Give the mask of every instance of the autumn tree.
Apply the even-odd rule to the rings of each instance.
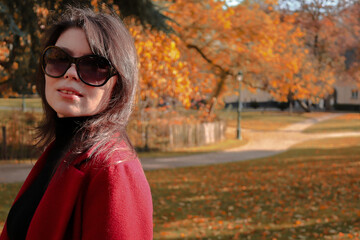
[[[190,80],[189,76],[191,69],[188,63],[180,60],[181,53],[177,45],[179,41],[175,36],[171,37],[164,32],[152,31],[141,26],[133,23],[130,28],[130,30],[135,40],[135,45],[138,52],[140,63],[140,99],[145,102],[147,106],[156,106],[161,103],[162,100],[169,98],[178,100],[185,106],[189,107],[191,97],[194,93],[193,86]]]
[[[303,31],[294,23],[296,19],[293,14],[284,14],[276,9],[277,1],[246,1],[233,7],[227,6],[225,2],[208,0],[209,1],[177,1],[171,4],[169,16],[177,23],[172,25],[177,32],[184,45],[189,51],[184,51],[183,57],[193,65],[213,76],[211,82],[206,85],[212,89],[207,101],[218,98],[221,94],[230,93],[234,86],[234,77],[239,69],[245,73],[244,82],[251,88],[258,88],[269,92],[280,101],[286,100],[315,99],[315,97],[322,97],[330,91],[332,75],[320,76],[321,71],[315,71],[314,59],[308,57],[308,49]]]
[[[0,4],[0,68],[1,72],[0,77],[0,86],[3,92],[10,89],[20,93],[28,93],[34,90],[32,87],[40,49],[40,41],[41,35],[46,25],[49,11],[60,13],[67,4],[75,4],[71,0],[58,0],[54,1],[46,0],[19,1],[7,0],[2,0]],[[123,17],[132,17],[136,18],[138,22],[155,29],[157,29],[168,32],[171,30],[166,23],[167,18],[162,14],[160,9],[149,0],[136,0],[132,1],[120,0],[111,0],[107,1],[102,1],[102,3],[114,8],[120,9],[119,12]],[[84,0],[77,2],[79,5],[93,7],[99,4],[97,0]]]
[[[24,92],[31,81],[35,71],[36,56],[33,54],[36,50],[36,46],[38,45],[38,38],[34,36],[37,34],[37,28],[36,13],[33,11],[29,11],[29,7],[26,2],[20,1],[5,1],[7,2],[2,2],[0,6],[1,10],[0,12],[2,21],[0,22],[1,28],[0,43],[1,41],[3,49],[7,49],[5,55],[3,55],[0,64],[3,71],[2,78],[0,81],[2,85],[6,83],[10,83],[10,87],[17,92]],[[36,21],[31,21],[30,19],[34,19]]]
[[[336,23],[339,29],[341,29],[341,33],[338,38],[339,45],[336,50],[343,56],[344,60],[344,71],[339,74],[340,81],[356,81],[360,85],[359,69],[360,65],[360,5],[360,1],[350,1],[339,11]]]
[[[341,79],[345,71],[345,64],[344,49],[349,43],[348,32],[342,25],[343,20],[341,20],[340,15],[347,7],[351,1],[345,0],[334,1],[332,0],[319,0],[307,1],[303,0],[289,1],[283,0],[285,1],[281,1],[283,6],[287,6],[286,10],[287,14],[296,12],[297,17],[295,24],[303,30],[305,34],[305,43],[309,50],[309,54],[312,60],[315,72],[318,78],[322,78],[327,79],[329,85],[334,83],[336,79]],[[331,97],[331,92],[330,90],[326,96]],[[295,8],[290,6],[297,6]]]

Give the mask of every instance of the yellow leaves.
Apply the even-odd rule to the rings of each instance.
[[[175,36],[169,36],[161,32],[146,30],[132,23],[130,30],[134,38],[137,51],[139,56],[140,68],[140,94],[141,99],[151,99],[154,105],[163,97],[171,97],[180,101],[185,107],[190,107],[191,97],[193,93],[192,88],[192,83],[189,77],[190,69],[189,65],[181,60],[181,54],[177,44],[178,40]]]
[[[93,6],[95,11],[99,11],[99,1],[97,0],[91,0],[91,5]]]
[[[36,11],[35,11],[38,17],[45,17],[46,19],[47,15],[48,17],[49,11],[48,9],[43,7],[37,6],[36,9]]]
[[[179,50],[178,50],[175,42],[173,40],[170,45],[170,49],[169,56],[170,58],[176,60],[180,58],[180,54]]]
[[[12,65],[12,69],[15,70],[19,69],[18,68],[18,63],[16,62],[15,61]]]
[[[230,21],[225,21],[224,24],[224,29],[231,29],[232,24],[231,23]]]
[[[12,88],[7,88],[2,91],[1,92],[1,93],[4,99],[5,98],[9,98],[10,96],[14,97],[14,96],[18,97],[19,95],[18,93],[13,91]]]
[[[153,42],[148,40],[148,41],[145,42],[144,47],[148,49],[149,49],[153,48],[154,44],[153,46]]]
[[[0,61],[5,61],[9,55],[10,52],[8,48],[7,47],[5,42],[0,42]]]
[[[250,74],[246,80],[255,86],[265,85],[276,99],[285,100],[291,91],[295,99],[304,98],[310,98],[316,94],[321,96],[330,91],[328,85],[334,80],[333,71],[316,65],[315,60],[309,57],[309,52],[306,48],[304,37],[305,33],[299,28],[295,26],[296,15],[287,15],[276,10],[277,0],[267,0],[265,8],[256,3],[247,2],[233,7],[224,7],[223,1],[209,0],[200,1],[194,0],[180,0],[173,2],[169,2],[167,15],[179,24],[169,23],[177,32],[177,36],[169,36],[163,33],[144,29],[136,25],[135,21],[130,21],[130,30],[135,40],[140,62],[141,79],[140,86],[143,99],[152,98],[155,103],[159,97],[168,97],[175,98],[186,106],[189,106],[196,93],[200,92],[201,97],[210,96],[214,93],[218,86],[223,73],[220,67],[226,71],[233,72],[240,68],[246,69]],[[235,90],[230,86],[223,86],[221,90]],[[194,47],[189,50],[189,45]]]
[[[277,5],[278,4],[278,0],[265,0],[264,2],[269,5]]]
[[[296,226],[300,226],[303,225],[303,222],[299,220],[297,220],[294,225]]]
[[[291,70],[294,74],[298,73],[299,69],[299,68],[298,64],[297,59],[293,58],[294,59],[290,59],[287,65],[289,70]]]

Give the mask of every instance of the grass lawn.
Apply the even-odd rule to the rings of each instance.
[[[206,153],[213,152],[221,151],[227,149],[236,148],[245,145],[248,141],[246,138],[242,140],[238,140],[233,138],[229,139],[227,139],[221,142],[207,145],[203,146],[188,148],[181,149],[177,149],[173,151],[165,152],[139,152],[138,154],[140,158],[157,157],[172,157],[189,155]]]
[[[10,208],[13,202],[16,195],[20,189],[22,183],[6,184],[0,183],[0,233],[2,229]]]
[[[38,112],[23,112],[19,110],[0,110],[0,123],[4,123],[8,121],[13,121],[14,119],[18,119],[24,122],[25,122],[29,119],[27,118],[31,118],[35,120],[40,120],[42,116],[42,113]]]
[[[314,133],[333,132],[337,132],[356,131],[360,131],[360,113],[350,113],[343,115],[336,118],[325,121],[312,126],[305,130],[304,132],[309,133]]]
[[[263,112],[259,111],[245,111],[241,113],[241,128],[247,129],[269,131],[275,130],[286,126],[287,125],[293,124],[310,118],[328,114],[328,113],[317,112],[309,113],[294,113],[290,115],[288,112],[272,111],[267,111]],[[220,118],[227,121],[227,127],[237,128],[237,112],[221,111],[218,114]]]
[[[21,98],[0,98],[0,106],[2,107],[17,108],[21,108],[22,106],[23,99]],[[25,104],[26,108],[42,108],[42,106],[40,98],[25,98]]]
[[[323,139],[311,141],[297,145],[288,151],[273,157],[243,162],[197,167],[148,171],[146,173],[152,190],[154,205],[154,239],[278,239],[359,239],[360,232],[360,138]],[[20,184],[0,184],[0,222],[4,221],[11,202],[19,188]]]
[[[360,230],[360,138],[343,138],[341,139],[329,139],[313,141],[298,145],[284,153],[273,157],[251,161],[210,166],[151,171],[146,173],[151,186],[154,200],[155,239],[336,239],[358,239]],[[337,148],[332,147],[339,142],[343,143]]]

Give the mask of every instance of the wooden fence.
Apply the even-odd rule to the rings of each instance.
[[[32,129],[27,126],[21,125],[16,126],[1,126],[0,143],[1,143],[0,148],[0,159],[6,160],[15,159],[33,159],[38,157],[39,153],[34,146],[35,143],[33,139],[34,133],[34,129]]]
[[[0,159],[32,159],[37,158],[40,154],[34,146],[35,127],[38,121],[39,114],[31,112],[25,112],[25,113],[16,111],[2,112],[2,117],[0,120]]]
[[[153,150],[160,150],[165,151],[172,150],[177,148],[194,147],[218,142],[224,139],[226,126],[225,122],[198,123],[190,124],[172,124],[165,121],[163,122],[142,122],[141,125],[132,125],[127,129],[131,140],[135,147],[137,147],[139,151],[146,150],[144,151]]]
[[[225,138],[225,123],[220,121],[218,122],[190,124],[170,124],[166,121],[160,122],[156,121],[151,123],[147,122],[139,122],[142,124],[133,124],[129,126],[128,131],[131,141],[138,150],[159,150],[166,151],[179,148],[194,147],[219,142]],[[34,128],[35,124],[33,120],[29,121],[21,120],[14,115],[10,121],[0,127],[0,159],[31,159],[39,157],[39,153],[35,151],[33,138],[34,134]]]
[[[189,147],[200,146],[212,143],[218,142],[224,139],[225,135],[225,122],[212,122],[210,123],[202,123],[190,125],[191,124],[179,125],[169,125],[169,148]]]

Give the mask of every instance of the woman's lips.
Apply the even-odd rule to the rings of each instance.
[[[67,97],[82,97],[83,95],[77,91],[73,89],[65,88],[60,88],[62,89],[58,89],[58,91],[62,96]]]

